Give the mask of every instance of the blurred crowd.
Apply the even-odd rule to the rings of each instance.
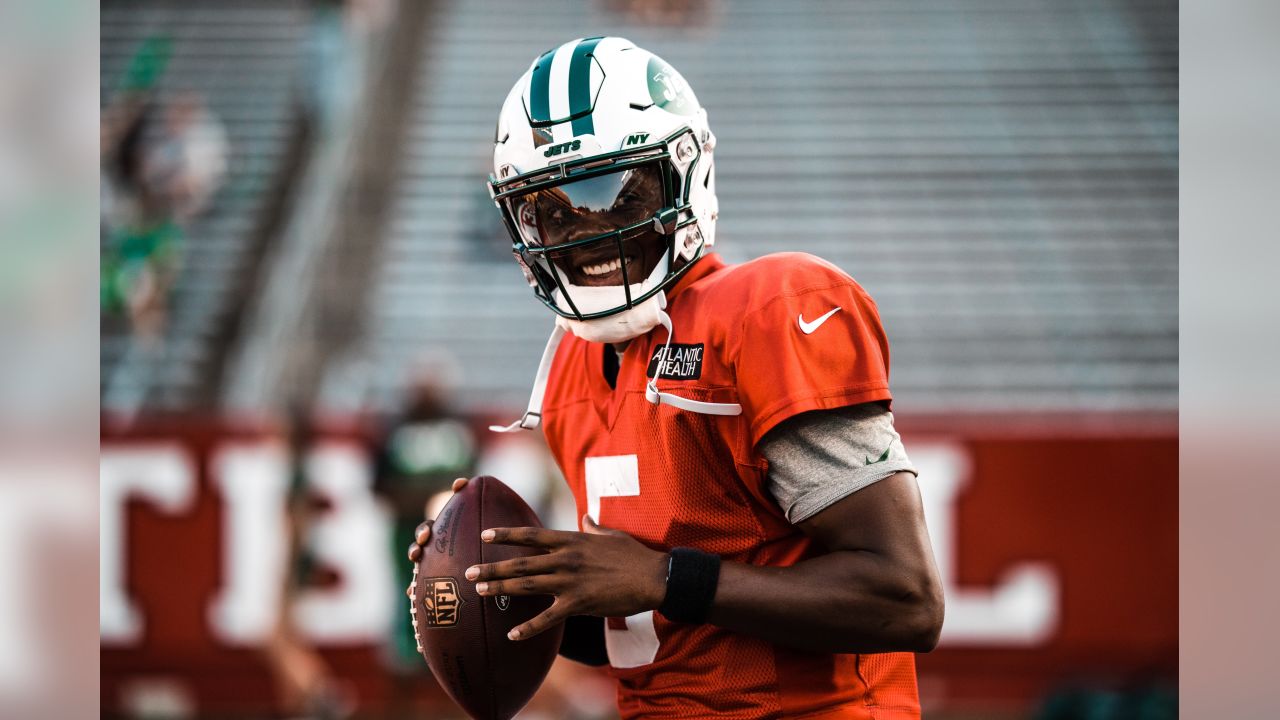
[[[208,97],[193,88],[178,86],[169,71],[175,52],[175,39],[159,32],[140,43],[121,78],[104,87],[100,127],[100,293],[103,322],[109,327],[120,327],[149,348],[161,345],[165,334],[170,293],[183,262],[183,247],[195,222],[213,210],[219,193],[227,184],[233,150],[226,124],[217,116]],[[310,5],[294,99],[297,115],[318,138],[333,130],[334,118],[349,109],[361,81],[362,61],[368,54],[369,39],[390,23],[393,5],[387,0],[314,0]]]
[[[101,125],[101,191],[100,224],[101,260],[100,295],[105,318],[125,318],[135,337],[150,343],[158,342],[164,331],[168,297],[180,260],[185,231],[193,219],[206,211],[226,179],[229,147],[226,129],[197,92],[187,90],[162,96],[157,89],[169,60],[171,44],[167,38],[153,37],[142,45],[111,102],[103,109]]]

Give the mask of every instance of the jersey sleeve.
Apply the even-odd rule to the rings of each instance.
[[[851,494],[900,472],[917,473],[894,426],[892,413],[880,403],[872,402],[843,408],[805,413],[780,423],[761,440],[758,447],[768,462],[768,488],[789,521],[795,524],[805,521]]]
[[[739,398],[748,421],[753,445],[780,422],[801,413],[891,399],[888,381],[889,347],[875,303],[855,281],[832,268],[800,279],[790,278],[783,291],[743,317],[742,337],[737,360],[737,381]]]

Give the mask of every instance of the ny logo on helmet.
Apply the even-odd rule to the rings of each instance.
[[[562,154],[567,152],[579,150],[581,146],[580,140],[574,140],[550,146],[544,153],[544,157],[551,157]]]
[[[647,141],[650,133],[637,133],[635,134],[630,134],[624,144],[628,146],[642,144]]]

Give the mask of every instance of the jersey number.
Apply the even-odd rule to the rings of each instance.
[[[647,611],[619,620],[613,619],[606,623],[605,632],[606,647],[611,666],[617,668],[635,668],[652,663],[659,649],[659,642],[653,620],[653,611]],[[639,496],[640,490],[637,455],[589,457],[585,459],[585,472],[588,513],[595,522],[600,522],[601,497]]]

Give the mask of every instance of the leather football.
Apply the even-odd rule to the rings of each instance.
[[[473,565],[541,554],[539,549],[481,542],[480,532],[491,527],[542,527],[536,513],[512,490],[496,478],[483,476],[472,479],[450,499],[434,522],[430,540],[415,567],[411,608],[418,648],[443,688],[467,713],[478,720],[508,720],[526,704],[540,686],[557,655],[563,632],[563,624],[524,641],[510,641],[506,633],[549,608],[553,596],[478,596],[474,582],[465,579],[464,571]]]

